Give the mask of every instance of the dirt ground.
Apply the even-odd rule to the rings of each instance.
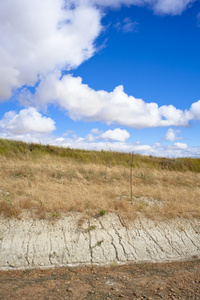
[[[42,270],[6,271],[0,271],[0,299],[19,299],[23,300],[28,299],[113,299],[180,299],[200,299],[200,260],[192,260],[194,261],[183,262],[161,263],[148,263],[120,265],[114,264],[104,267],[95,266],[75,267],[71,267]]]

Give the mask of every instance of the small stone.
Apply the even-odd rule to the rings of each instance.
[[[72,287],[68,287],[67,290],[68,292],[72,292],[73,291]]]

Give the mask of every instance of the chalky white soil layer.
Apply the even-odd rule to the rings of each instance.
[[[0,217],[0,270],[56,267],[89,264],[100,264],[138,262],[161,262],[196,258],[200,258],[200,220],[196,219],[180,219],[164,221],[156,221],[148,220],[143,218],[132,221],[123,220],[120,216],[113,214],[108,214],[98,218],[91,218],[80,222],[81,214],[73,214],[54,220],[44,220],[25,218],[19,220]]]

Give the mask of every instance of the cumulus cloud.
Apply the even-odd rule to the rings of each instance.
[[[179,14],[196,0],[110,0],[106,1],[102,0],[67,0],[69,1],[61,0],[1,0],[0,3],[0,65],[0,100],[8,99],[12,94],[14,90],[26,85],[34,86],[40,80],[44,78],[47,74],[56,72],[56,70],[70,69],[75,68],[83,62],[93,56],[96,50],[95,43],[96,39],[102,30],[101,19],[103,15],[101,7],[106,6],[114,7],[124,5],[145,5],[150,6],[156,13]],[[123,32],[129,32],[137,29],[137,24],[129,18],[125,18],[122,25]]]
[[[197,0],[106,0],[108,1],[102,0],[90,0],[94,3],[103,6],[120,7],[118,6],[124,5],[131,6],[129,5],[144,6],[148,6],[158,14],[164,14],[177,15],[182,13],[187,7],[189,5],[196,1]]]
[[[172,105],[158,107],[158,104],[153,102],[147,103],[141,99],[136,98],[128,95],[124,92],[123,86],[118,86],[111,92],[100,90],[96,91],[87,85],[82,83],[82,79],[79,77],[74,77],[70,75],[63,76],[61,80],[58,74],[57,76],[54,74],[49,76],[41,82],[36,91],[35,95],[30,94],[27,89],[22,90],[20,97],[21,103],[26,104],[33,105],[35,104],[44,106],[50,104],[57,105],[65,109],[71,119],[75,120],[94,121],[100,121],[109,125],[112,124],[119,124],[125,126],[137,128],[145,128],[176,126],[187,126],[191,120],[200,118],[200,101],[193,103],[189,110],[181,110],[176,108]]]
[[[93,128],[90,133],[86,136],[85,140],[90,143],[93,142],[101,140],[112,141],[125,142],[130,136],[129,132],[127,130],[123,130],[119,128],[117,128],[113,130],[110,129],[104,132],[99,130],[97,129],[99,128]]]
[[[69,69],[77,67],[84,61],[94,55],[96,50],[95,41],[102,29],[101,20],[103,14],[99,7],[106,6],[114,7],[124,5],[146,5],[152,8],[156,13],[179,14],[196,0],[110,0],[106,1],[102,0],[71,0],[67,1],[63,0],[0,0],[0,34],[1,38],[0,47],[0,99],[4,100],[12,95],[12,91],[25,85],[33,85],[42,77],[56,70]],[[129,18],[125,18],[122,28],[125,32],[133,31],[138,25]]]
[[[38,133],[42,134],[51,133],[52,131],[56,129],[55,126],[55,122],[50,118],[48,118],[43,116],[38,112],[37,112],[35,108],[30,107],[30,108],[25,109],[21,110],[18,114],[16,112],[12,111],[5,113],[3,117],[0,121],[0,132],[5,134],[8,135],[21,135],[29,133]]]
[[[95,39],[98,37],[101,30],[101,11],[83,1],[43,0],[0,0],[0,34],[1,38],[0,43],[0,99],[10,98],[13,90],[24,85],[34,85],[41,78],[45,76],[49,73],[61,68],[70,69],[78,66],[84,61],[92,56],[96,50],[94,43]]]
[[[193,118],[199,120],[200,120],[200,100],[196,102],[191,105],[190,112]]]
[[[169,128],[164,138],[166,139],[164,140],[168,140],[173,142],[174,141],[178,139],[182,139],[179,137],[177,137],[177,134],[180,133],[180,130],[175,130],[171,128]]]
[[[109,130],[107,131],[102,134],[101,133],[101,138],[110,140],[114,140],[122,142],[125,142],[130,136],[130,134],[126,131],[128,130],[122,130],[119,128],[117,128],[113,130]]]
[[[186,144],[176,143],[170,148],[165,148],[161,145],[143,145],[139,143],[131,144],[126,143],[130,133],[118,128],[104,132],[94,130],[84,138],[74,135],[70,138],[67,136],[54,138],[49,136],[55,128],[55,122],[50,118],[45,117],[36,110],[51,104],[63,108],[73,120],[100,121],[109,124],[116,124],[139,128],[163,126],[187,126],[192,119],[200,120],[200,101],[193,103],[190,109],[184,111],[176,108],[172,105],[158,107],[157,103],[149,103],[126,94],[122,86],[118,86],[110,93],[103,90],[95,91],[81,81],[81,77],[75,78],[71,75],[61,76],[63,69],[71,70],[94,55],[96,51],[95,41],[102,30],[101,22],[103,7],[107,6],[114,7],[125,5],[149,6],[156,14],[168,14],[175,15],[180,13],[196,0],[67,0],[0,0],[0,100],[8,99],[16,89],[20,88],[19,97],[21,104],[29,107],[17,113],[11,111],[6,113],[0,121],[0,137],[19,139],[30,141],[37,141],[39,135],[41,142],[86,149],[104,149],[108,147],[113,150],[134,151],[144,154],[157,155],[161,153],[168,156],[172,153],[183,154],[200,153],[199,149],[190,149]],[[120,25],[124,33],[136,30],[137,24],[128,17]],[[26,86],[37,86],[36,91],[33,95]],[[174,137],[171,132],[171,141],[175,141]]]

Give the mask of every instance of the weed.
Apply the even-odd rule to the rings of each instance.
[[[44,207],[44,202],[41,200],[39,200],[39,203],[40,207]]]
[[[51,215],[52,218],[59,218],[60,217],[60,213],[56,211],[54,212],[52,212]]]
[[[88,209],[90,208],[90,201],[87,201],[85,204],[85,208]]]
[[[103,238],[101,241],[97,241],[97,243],[91,248],[94,248],[98,246],[99,248],[104,241]]]
[[[72,182],[72,180],[77,178],[77,174],[75,170],[71,168],[70,169],[69,168],[65,174],[64,174],[67,179],[71,182]]]
[[[4,200],[12,207],[13,207],[13,203],[11,201],[8,197],[9,193],[3,193],[2,195]]]
[[[28,186],[31,187],[32,185],[30,179],[28,177]]]
[[[62,179],[62,173],[58,167],[57,170],[57,179]]]
[[[102,216],[106,214],[106,211],[102,209],[99,211],[99,215]]]
[[[102,246],[100,245],[105,241],[103,240],[99,241],[95,244],[98,246]]]
[[[58,257],[57,253],[54,251],[51,255],[50,253],[50,257]]]
[[[91,226],[86,229],[86,232],[89,232],[95,229],[97,227],[94,225]]]

